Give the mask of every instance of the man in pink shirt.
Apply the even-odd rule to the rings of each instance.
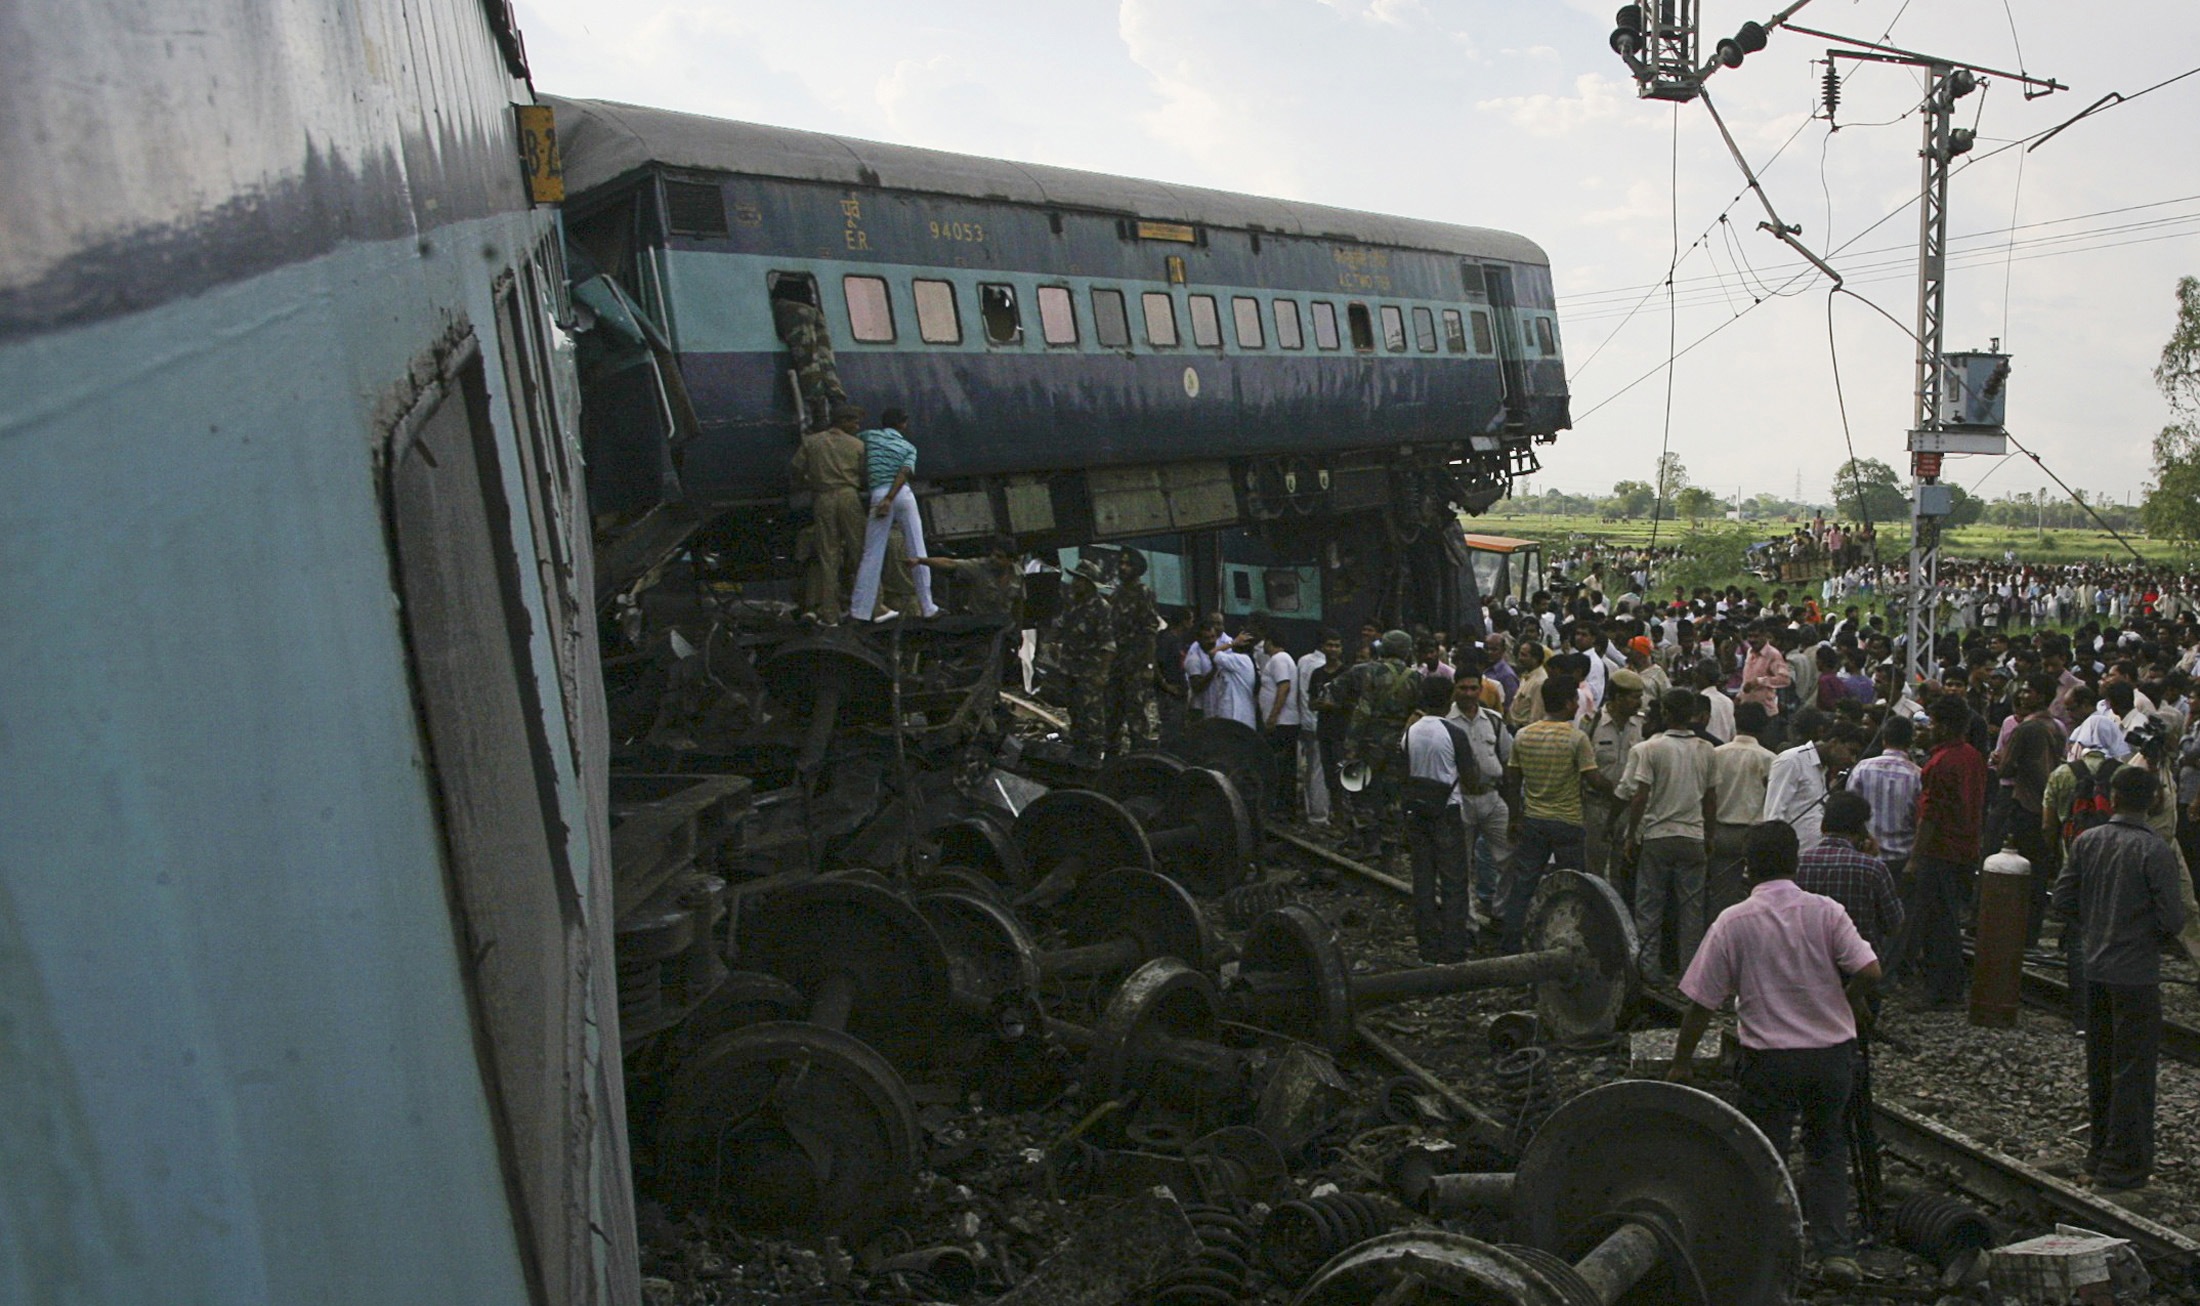
[[[1772,638],[1772,623],[1767,619],[1752,626],[1747,637],[1740,692],[1736,697],[1737,703],[1754,702],[1762,704],[1774,721],[1774,733],[1778,734],[1780,710],[1779,691],[1792,685],[1793,676],[1785,655]]]
[[[1708,930],[1679,988],[1690,1001],[1676,1041],[1672,1078],[1686,1079],[1698,1043],[1715,1011],[1731,998],[1736,1005],[1739,1105],[1784,1157],[1798,1118],[1807,1162],[1799,1186],[1806,1223],[1826,1281],[1851,1286],[1860,1278],[1849,1228],[1845,1109],[1850,1092],[1859,1024],[1869,1027],[1866,1003],[1882,972],[1878,960],[1839,901],[1804,891],[1793,881],[1799,857],[1797,835],[1785,822],[1760,822],[1747,835],[1746,866],[1752,889],[1749,899],[1724,911]]]

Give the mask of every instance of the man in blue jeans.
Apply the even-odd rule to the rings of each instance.
[[[1610,785],[1598,772],[1596,754],[1588,736],[1575,728],[1573,719],[1578,706],[1578,685],[1570,676],[1553,675],[1539,689],[1546,719],[1523,727],[1514,738],[1505,770],[1518,779],[1519,804],[1510,833],[1515,851],[1500,896],[1501,950],[1509,954],[1521,950],[1526,914],[1547,863],[1578,870],[1584,866],[1586,838],[1580,789],[1585,783],[1608,793]]]

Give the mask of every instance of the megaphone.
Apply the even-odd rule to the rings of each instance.
[[[1371,766],[1363,761],[1357,761],[1343,766],[1340,771],[1340,781],[1343,788],[1350,793],[1359,793],[1365,789],[1371,778]]]

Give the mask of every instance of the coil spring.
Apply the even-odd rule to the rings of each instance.
[[[1260,1253],[1279,1281],[1295,1290],[1339,1251],[1384,1232],[1391,1222],[1382,1207],[1363,1194],[1339,1192],[1280,1204],[1270,1213],[1260,1232]]]
[[[1247,929],[1264,914],[1290,904],[1293,900],[1286,886],[1279,881],[1259,881],[1238,886],[1224,893],[1221,899],[1225,923],[1232,929]]]
[[[1918,1193],[1906,1199],[1893,1214],[1892,1239],[1902,1247],[1930,1258],[1943,1269],[1967,1252],[1979,1251],[1994,1243],[1994,1227],[1983,1213],[1959,1200],[1931,1193]]]
[[[1512,1124],[1513,1138],[1516,1145],[1525,1143],[1557,1105],[1546,1074],[1548,1052],[1539,1046],[1527,1046],[1503,1055],[1493,1064],[1493,1078]]]
[[[1227,1208],[1206,1204],[1188,1204],[1183,1208],[1203,1248],[1192,1265],[1172,1273],[1155,1285],[1148,1299],[1150,1306],[1235,1306],[1245,1295],[1254,1241],[1251,1226]]]

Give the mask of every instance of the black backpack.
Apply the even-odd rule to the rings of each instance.
[[[2098,770],[2090,766],[2082,758],[2070,764],[2076,785],[2070,810],[2062,826],[2062,841],[2066,847],[2083,832],[2106,823],[2113,814],[2114,809],[2110,791],[2110,783],[2120,764],[2113,759],[2104,758]]]

